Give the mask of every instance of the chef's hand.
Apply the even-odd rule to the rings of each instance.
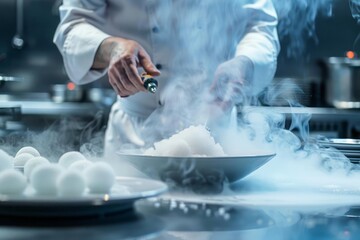
[[[118,95],[122,97],[126,97],[142,91],[146,91],[137,68],[142,67],[146,73],[155,76],[161,75],[159,71],[152,62],[148,54],[140,44],[135,41],[116,37],[109,37],[102,42],[96,54],[92,69],[101,69],[108,68],[109,82]]]
[[[243,56],[239,56],[232,59],[219,65],[215,73],[215,77],[210,90],[211,96],[213,103],[224,112],[230,111],[235,104],[243,104],[246,99],[248,93],[248,89],[253,76],[253,69],[254,69],[252,61],[248,58]]]

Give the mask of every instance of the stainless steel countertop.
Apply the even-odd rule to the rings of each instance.
[[[100,104],[91,102],[67,102],[57,103],[52,101],[48,93],[27,93],[25,94],[12,95],[8,94],[0,94],[0,107],[9,107],[20,106],[23,115],[38,115],[45,116],[43,115],[52,116],[64,115],[81,116],[92,116],[102,109],[111,108]]]
[[[16,101],[4,102],[0,101],[0,107],[6,107],[21,106],[21,110],[22,114],[27,115],[63,115],[86,116],[91,116],[97,113],[102,107],[94,103],[76,103],[70,102],[58,103],[47,101]]]
[[[137,207],[138,217],[129,217],[126,213],[124,217],[112,222],[104,222],[100,220],[91,224],[70,225],[60,221],[56,222],[49,226],[31,226],[31,218],[27,219],[30,223],[25,226],[0,224],[0,239],[25,239],[29,240],[48,239],[65,239],[69,240],[86,239],[94,240],[141,239],[172,240],[215,239],[251,239],[256,240],[279,239],[309,240],[326,239],[354,239],[360,234],[358,206],[326,205],[320,205],[314,208],[303,205],[296,206],[290,205],[261,207],[256,205],[248,206],[238,206],[190,204],[187,212],[179,206],[174,209],[167,205],[161,206],[147,204]],[[227,210],[230,214],[230,218],[226,218],[220,213]],[[189,208],[194,206],[198,208]]]
[[[110,110],[110,106],[105,106],[97,103],[87,102],[68,102],[56,103],[51,100],[48,93],[29,93],[25,94],[19,95],[0,94],[0,107],[21,106],[22,114],[27,115],[60,115],[89,116],[93,115],[101,109]],[[290,117],[293,114],[311,114],[317,118],[325,118],[330,116],[336,119],[349,119],[349,117],[356,118],[360,118],[360,109],[342,109],[319,107],[244,107],[243,109],[239,109],[237,111],[254,109],[262,111],[270,111],[285,114]]]

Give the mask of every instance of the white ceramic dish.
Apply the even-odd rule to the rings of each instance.
[[[70,198],[69,197],[45,196],[36,195],[31,188],[26,189],[24,194],[16,196],[6,195],[0,195],[0,215],[13,216],[53,217],[79,217],[104,215],[114,213],[119,213],[131,209],[135,201],[140,199],[157,196],[167,191],[167,185],[159,181],[139,178],[117,177],[116,182],[109,194],[93,194],[87,193],[82,196]]]
[[[262,166],[272,159],[276,154],[272,153],[260,155],[232,156],[218,157],[175,157],[153,156],[140,155],[122,154],[119,153],[119,157],[123,160],[130,162],[133,165],[139,170],[151,177],[160,177],[167,173],[178,175],[182,175],[195,170],[199,175],[208,176],[215,172],[219,172],[225,176],[229,182],[235,182],[241,179]]]

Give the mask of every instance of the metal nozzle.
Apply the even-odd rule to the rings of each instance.
[[[150,75],[146,74],[142,74],[141,78],[142,78],[144,86],[149,92],[154,93],[157,91],[158,83],[159,82]]]
[[[152,93],[155,93],[157,90],[157,85],[154,83],[149,83],[147,86],[147,90]]]

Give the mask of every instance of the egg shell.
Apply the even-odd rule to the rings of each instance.
[[[77,151],[71,151],[63,154],[59,159],[59,164],[64,167],[67,168],[73,163],[77,161],[83,160],[87,160],[85,156],[79,152]]]
[[[49,164],[51,163],[45,158],[43,157],[34,157],[27,161],[25,165],[24,166],[24,173],[25,177],[29,179],[33,170],[37,167],[42,165]]]
[[[93,164],[92,163],[92,162],[88,160],[79,160],[81,161],[77,161],[71,164],[68,168],[69,169],[78,171],[82,172],[88,167]]]
[[[23,167],[26,163],[29,160],[35,157],[32,154],[28,153],[22,153],[18,155],[14,158],[14,167]]]
[[[41,165],[35,168],[32,172],[30,176],[30,183],[37,193],[41,195],[56,195],[57,193],[57,188],[56,183],[58,178],[64,169],[62,167],[57,164],[44,164],[46,165]]]
[[[1,172],[0,173],[0,192],[1,194],[12,195],[17,195],[22,194],[25,189],[27,185],[25,176],[20,172],[16,170],[12,169],[8,169]]]
[[[34,156],[35,157],[39,157],[40,155],[40,154],[37,149],[34,149],[36,148],[29,146],[27,146],[22,148],[17,152],[15,157],[23,153],[28,153]]]
[[[11,169],[13,166],[13,157],[8,154],[4,151],[0,149],[0,172],[7,169]]]
[[[86,188],[85,179],[83,175],[80,171],[68,169],[67,170],[62,172],[58,178],[56,183],[57,191],[58,195],[66,197],[67,196],[71,196],[71,197],[84,195],[83,194]]]
[[[92,193],[106,193],[110,192],[111,188],[115,182],[115,175],[114,171],[111,166],[107,163],[103,162],[95,162],[84,171],[85,181],[87,186]]]

